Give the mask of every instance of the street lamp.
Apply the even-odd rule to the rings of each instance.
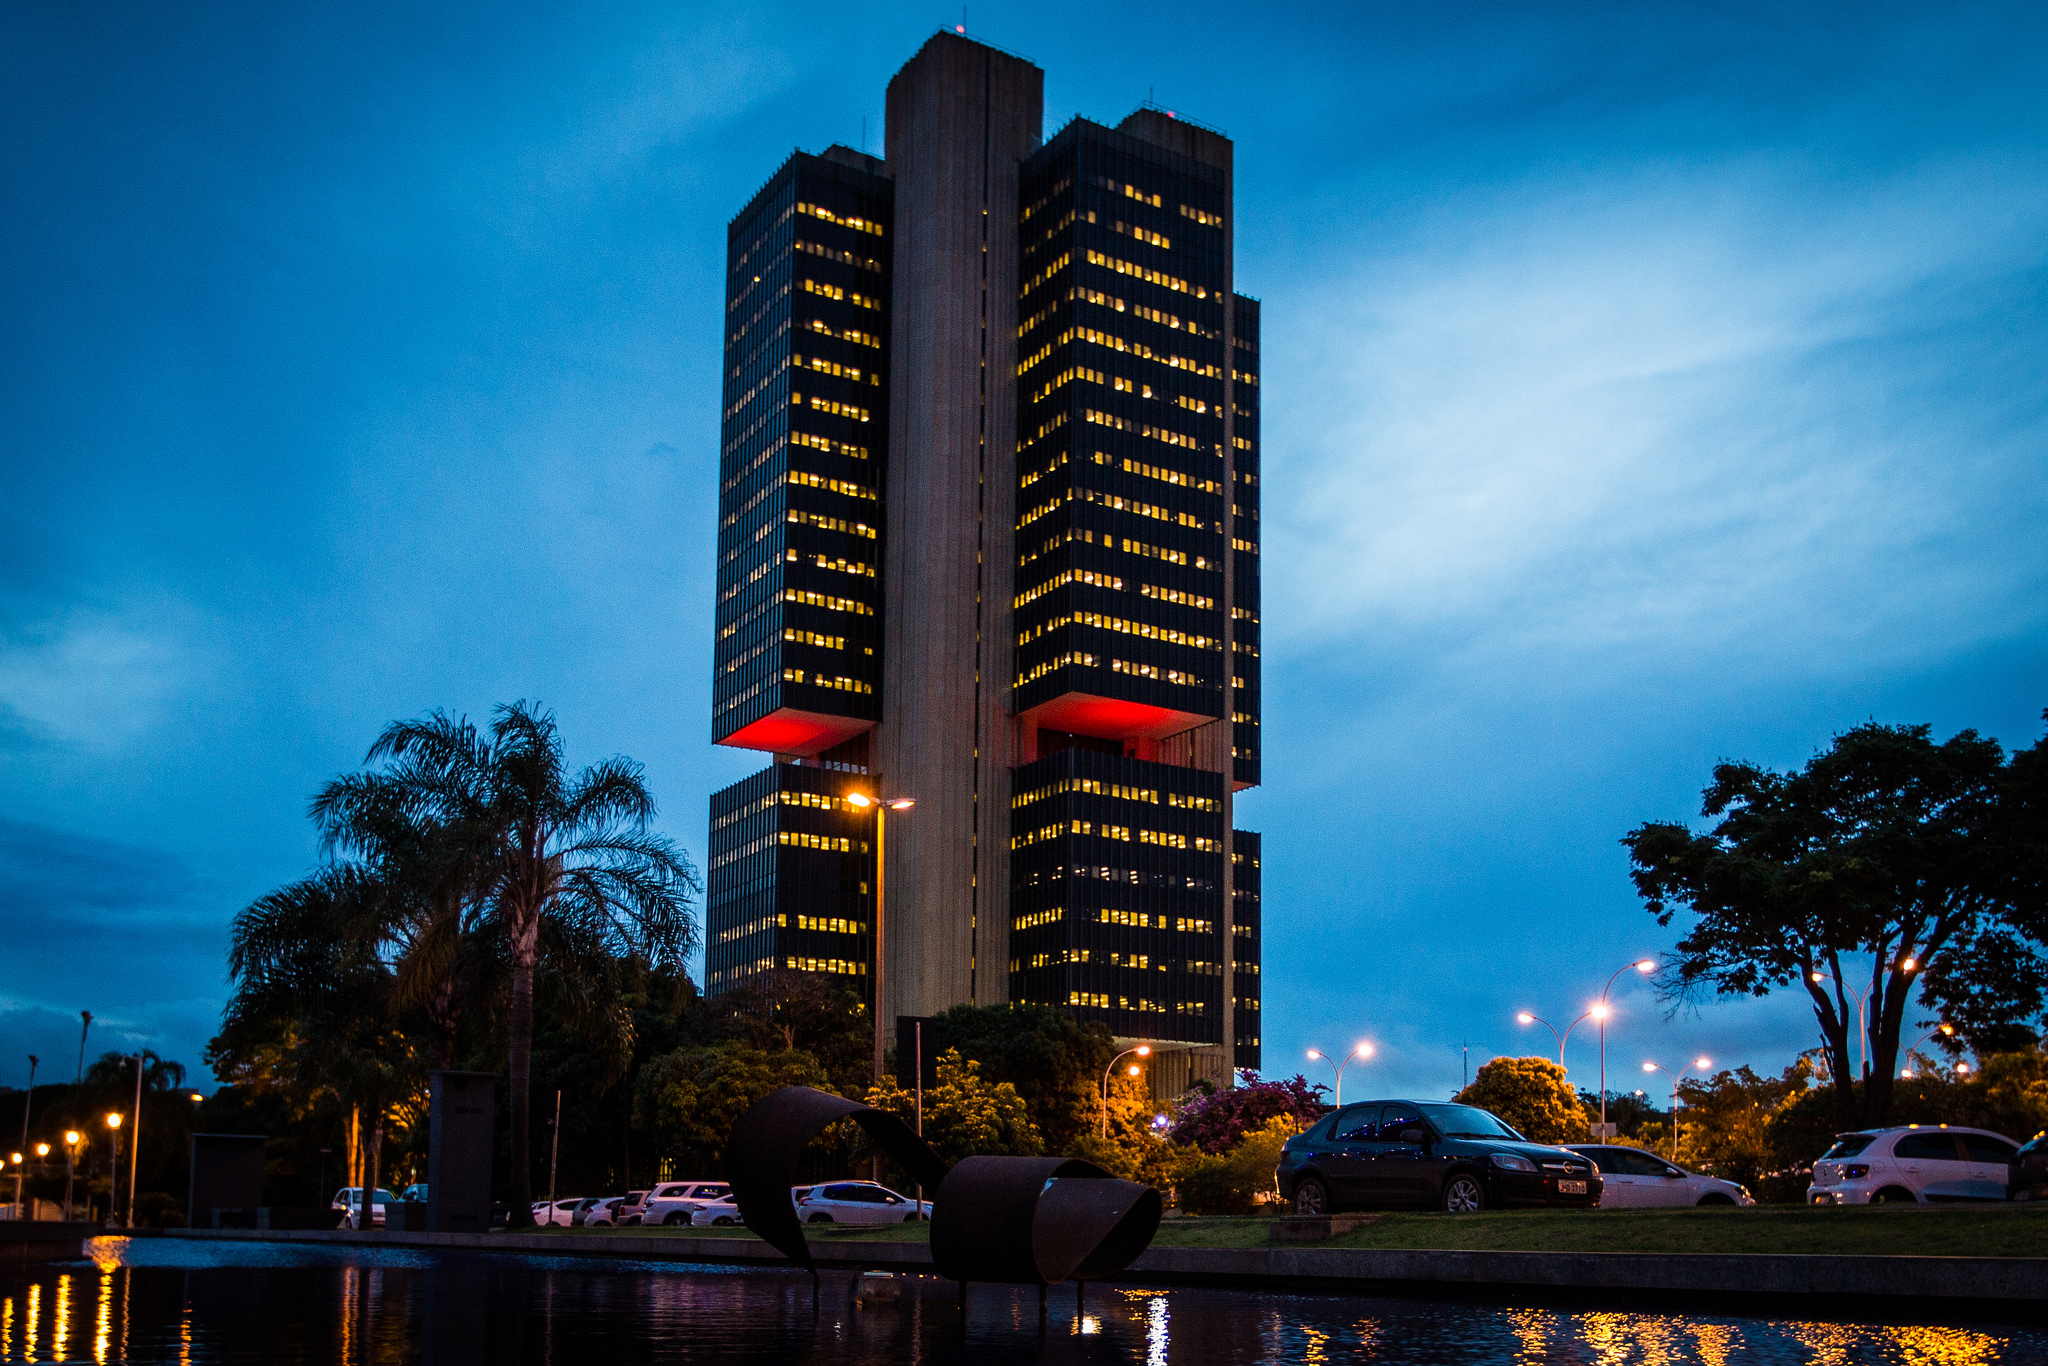
[[[1694,1067],[1704,1070],[1711,1065],[1711,1060],[1703,1055],[1686,1067],[1682,1068],[1675,1074],[1653,1062],[1645,1061],[1642,1066],[1644,1072],[1663,1072],[1672,1080],[1673,1118],[1672,1161],[1677,1163],[1678,1141],[1679,1081]]]
[[[76,1153],[77,1148],[83,1141],[83,1134],[75,1130],[69,1130],[63,1135],[66,1147],[67,1171],[64,1205],[64,1219],[68,1224],[71,1220]]]
[[[1565,1068],[1565,1047],[1570,1034],[1577,1024],[1594,1015],[1594,1011],[1589,1011],[1568,1024],[1561,1036],[1554,1025],[1528,1011],[1517,1013],[1517,1021],[1525,1025],[1534,1023],[1543,1025],[1551,1031],[1558,1044],[1558,1058],[1560,1067]]]
[[[1305,1055],[1311,1060],[1321,1060],[1332,1065],[1336,1080],[1335,1105],[1342,1107],[1341,1093],[1343,1072],[1353,1058],[1370,1058],[1374,1052],[1374,1046],[1368,1042],[1361,1041],[1341,1062],[1331,1058],[1316,1049],[1309,1049]]]
[[[36,1055],[28,1055],[30,1066],[29,1070],[28,1089],[24,1096],[21,1140],[23,1147],[27,1147],[36,1071],[39,1060]],[[15,1198],[16,1218],[21,1218],[23,1194],[23,1173],[20,1166],[21,1158],[17,1153],[15,1160],[17,1165]]]
[[[1952,1037],[1955,1032],[1953,1024],[1942,1023],[1922,1036],[1904,1051],[1908,1063],[1907,1067],[1901,1070],[1900,1076],[1908,1080],[1914,1075],[1910,1065],[1914,1051],[1923,1044],[1938,1035]],[[1911,960],[1907,960],[1907,964],[1910,968]]]
[[[107,1223],[113,1224],[117,1198],[119,1170],[121,1155],[121,1128],[124,1117],[118,1112],[109,1112],[104,1119],[111,1135],[112,1147],[110,1170],[109,1207],[107,1214]]]
[[[907,797],[879,798],[855,790],[845,796],[847,804],[861,810],[875,808],[876,824],[874,925],[872,948],[874,963],[872,990],[874,1016],[873,1075],[875,1084],[880,1085],[884,1074],[884,1035],[883,1031],[885,830],[887,811],[908,811],[915,801]]]
[[[1111,1074],[1115,1069],[1116,1063],[1126,1056],[1149,1057],[1152,1050],[1148,1045],[1139,1045],[1122,1052],[1113,1057],[1105,1071],[1100,1094],[1100,1109],[1101,1119],[1100,1136],[1106,1139],[1107,1133],[1107,1092]],[[1140,1076],[1142,1069],[1134,1064],[1128,1070],[1128,1074],[1134,1078]]]
[[[1866,1022],[1866,1004],[1871,987],[1859,992],[1843,983],[1837,981],[1838,990],[1853,998],[1856,1002],[1857,1056],[1859,1072],[1867,1079],[1869,1071],[1868,1045]],[[1817,984],[1823,981],[1836,981],[1830,974],[1814,971],[1810,975],[1811,980]],[[1904,964],[1910,971],[1913,960],[1907,959]]]
[[[1605,1043],[1606,1021],[1609,1013],[1608,998],[1615,981],[1626,971],[1634,970],[1646,976],[1654,972],[1657,965],[1653,959],[1645,958],[1634,961],[1617,970],[1609,979],[1594,1010],[1588,1011],[1600,1022],[1600,1090],[1601,1138],[1610,1137],[1607,1127],[1605,1072]]]

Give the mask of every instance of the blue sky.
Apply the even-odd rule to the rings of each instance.
[[[1789,765],[1868,716],[2034,741],[2048,697],[2048,116],[2048,22],[2038,7],[1858,5],[1279,7],[975,3],[969,30],[1045,67],[1049,130],[1077,112],[1112,122],[1149,94],[1238,140],[1239,286],[1265,300],[1266,787],[1241,801],[1240,823],[1267,832],[1267,1070],[1362,1037],[1379,1044],[1366,1087],[1426,1094],[1457,1086],[1462,1057],[1548,1050],[1512,1014],[1576,1015],[1614,968],[1672,942],[1634,902],[1617,838],[1643,818],[1688,818],[1717,758]],[[722,226],[792,147],[879,140],[885,81],[952,10],[853,6],[189,7],[27,4],[0,15],[0,281],[0,471],[0,1081],[19,1085],[26,1052],[69,1071],[81,1008],[95,1012],[95,1049],[144,1042],[195,1065],[222,1001],[221,950],[233,911],[314,861],[303,802],[395,717],[536,696],[557,708],[578,761],[622,751],[646,763],[670,831],[702,859],[706,794],[755,766],[707,744]],[[1814,1038],[1800,1001],[1717,1003],[1667,1019],[1647,990],[1624,981],[1608,1062],[1617,1086],[1645,1059],[1699,1054],[1776,1071]]]

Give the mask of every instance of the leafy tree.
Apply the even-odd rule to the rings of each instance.
[[[1455,1102],[1488,1110],[1533,1141],[1541,1143],[1584,1141],[1590,1129],[1587,1114],[1567,1079],[1566,1069],[1549,1059],[1538,1057],[1497,1057],[1482,1065],[1471,1084],[1455,1097]]]
[[[1261,1080],[1254,1071],[1240,1072],[1240,1085],[1227,1090],[1198,1092],[1184,1101],[1170,1134],[1174,1144],[1196,1147],[1209,1154],[1219,1154],[1235,1148],[1248,1134],[1264,1129],[1271,1121],[1284,1120],[1291,1134],[1312,1123],[1328,1109],[1320,1099],[1327,1089],[1298,1075],[1288,1081]]]
[[[1760,996],[1795,983],[1807,992],[1821,1029],[1840,1124],[1883,1123],[1890,1117],[1901,1024],[1913,992],[1991,1045],[2029,1039],[2048,990],[2048,965],[2039,948],[2048,924],[2043,895],[2048,876],[2048,760],[2040,743],[2007,762],[1999,745],[1968,730],[1937,744],[1929,727],[1868,724],[1841,734],[1800,771],[1780,774],[1745,762],[1718,765],[1701,810],[1718,823],[1704,835],[1677,823],[1646,823],[1626,836],[1636,888],[1659,923],[1669,925],[1680,907],[1697,916],[1673,957],[1666,990],[1678,999],[1700,992]],[[1857,1028],[1856,969],[1845,959],[1865,953],[1874,959],[1867,981],[1870,1074],[1858,1100],[1850,1033]]]
[[[562,744],[553,714],[523,702],[497,708],[487,737],[468,721],[437,712],[424,720],[395,723],[373,745],[366,762],[386,762],[411,801],[465,836],[461,843],[477,861],[474,884],[485,888],[509,960],[510,996],[507,1015],[512,1194],[510,1202],[514,1227],[531,1222],[530,1079],[536,981],[546,960],[564,987],[588,1000],[611,995],[613,966],[637,957],[659,967],[679,964],[698,942],[691,900],[699,889],[696,875],[678,846],[650,829],[656,809],[640,766],[624,758],[608,759],[572,775],[564,769]],[[631,1019],[616,1007],[613,1016],[622,1041]]]
[[[957,1006],[935,1017],[929,1028],[934,1050],[957,1049],[963,1057],[980,1065],[981,1074],[989,1083],[1008,1083],[1025,1099],[1031,1123],[1050,1151],[1063,1152],[1099,1126],[1098,1097],[1102,1074],[1118,1051],[1107,1028],[1051,1006],[1014,1003],[994,1006]]]
[[[814,1056],[796,1049],[770,1053],[743,1041],[733,1040],[711,1046],[678,1050],[649,1060],[639,1073],[635,1085],[635,1115],[660,1148],[694,1174],[705,1177],[720,1170],[731,1127],[751,1105],[774,1090],[793,1085],[824,1087],[827,1079]]]
[[[958,1049],[947,1049],[935,1059],[936,1084],[923,1088],[922,1135],[949,1163],[971,1155],[1036,1155],[1045,1148],[1019,1090],[1007,1082],[991,1082],[980,1075],[980,1064],[963,1059]],[[867,1091],[866,1102],[915,1124],[918,1115],[916,1095],[889,1079]]]
[[[819,974],[777,969],[751,974],[737,985],[712,1000],[732,1034],[764,1050],[802,1050],[815,1056],[841,1094],[859,1094],[872,1077],[872,1020],[859,998]]]
[[[1681,1139],[1678,1160],[1724,1179],[1755,1187],[1766,1174],[1784,1165],[1779,1159],[1772,1122],[1793,1101],[1808,1091],[1813,1075],[1811,1064],[1802,1059],[1794,1062],[1778,1079],[1763,1078],[1746,1066],[1707,1078],[1683,1080],[1677,1089],[1683,1108],[1677,1115]]]
[[[1251,1213],[1259,1193],[1276,1190],[1276,1174],[1280,1153],[1288,1138],[1299,1130],[1290,1115],[1275,1115],[1241,1134],[1233,1145],[1215,1154],[1197,1148],[1185,1158],[1173,1177],[1179,1207],[1188,1213],[1200,1215],[1238,1215]]]

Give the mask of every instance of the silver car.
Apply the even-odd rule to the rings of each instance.
[[[2005,1200],[2011,1160],[2019,1145],[1995,1132],[1944,1125],[1910,1125],[1838,1134],[1836,1142],[1816,1163],[1807,1196],[1808,1204],[1953,1203]]]
[[[1595,1161],[1603,1181],[1600,1209],[1688,1206],[1755,1206],[1755,1201],[1748,1190],[1740,1184],[1692,1172],[1644,1150],[1615,1145],[1568,1144],[1570,1150]]]
[[[915,1201],[871,1181],[850,1181],[817,1185],[797,1199],[797,1214],[805,1222],[871,1225],[910,1222],[930,1218],[930,1201]]]

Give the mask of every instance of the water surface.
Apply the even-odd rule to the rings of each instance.
[[[804,1274],[579,1257],[551,1258],[274,1244],[98,1239],[84,1261],[40,1265],[0,1278],[0,1362],[274,1363],[349,1366],[420,1361],[441,1366],[659,1362],[810,1363],[821,1366],[1008,1366],[1012,1363],[1261,1364],[1364,1361],[1469,1366],[1675,1366],[1679,1363],[1838,1366],[1959,1366],[2048,1362],[2048,1332],[2034,1327],[1817,1322],[1785,1318],[1605,1311],[1349,1296],[1092,1286],[1078,1308],[1072,1286],[1054,1290],[1042,1332],[1036,1291],[976,1286],[963,1313],[951,1283],[909,1279],[897,1304],[852,1305],[846,1272],[828,1275],[816,1304]]]

